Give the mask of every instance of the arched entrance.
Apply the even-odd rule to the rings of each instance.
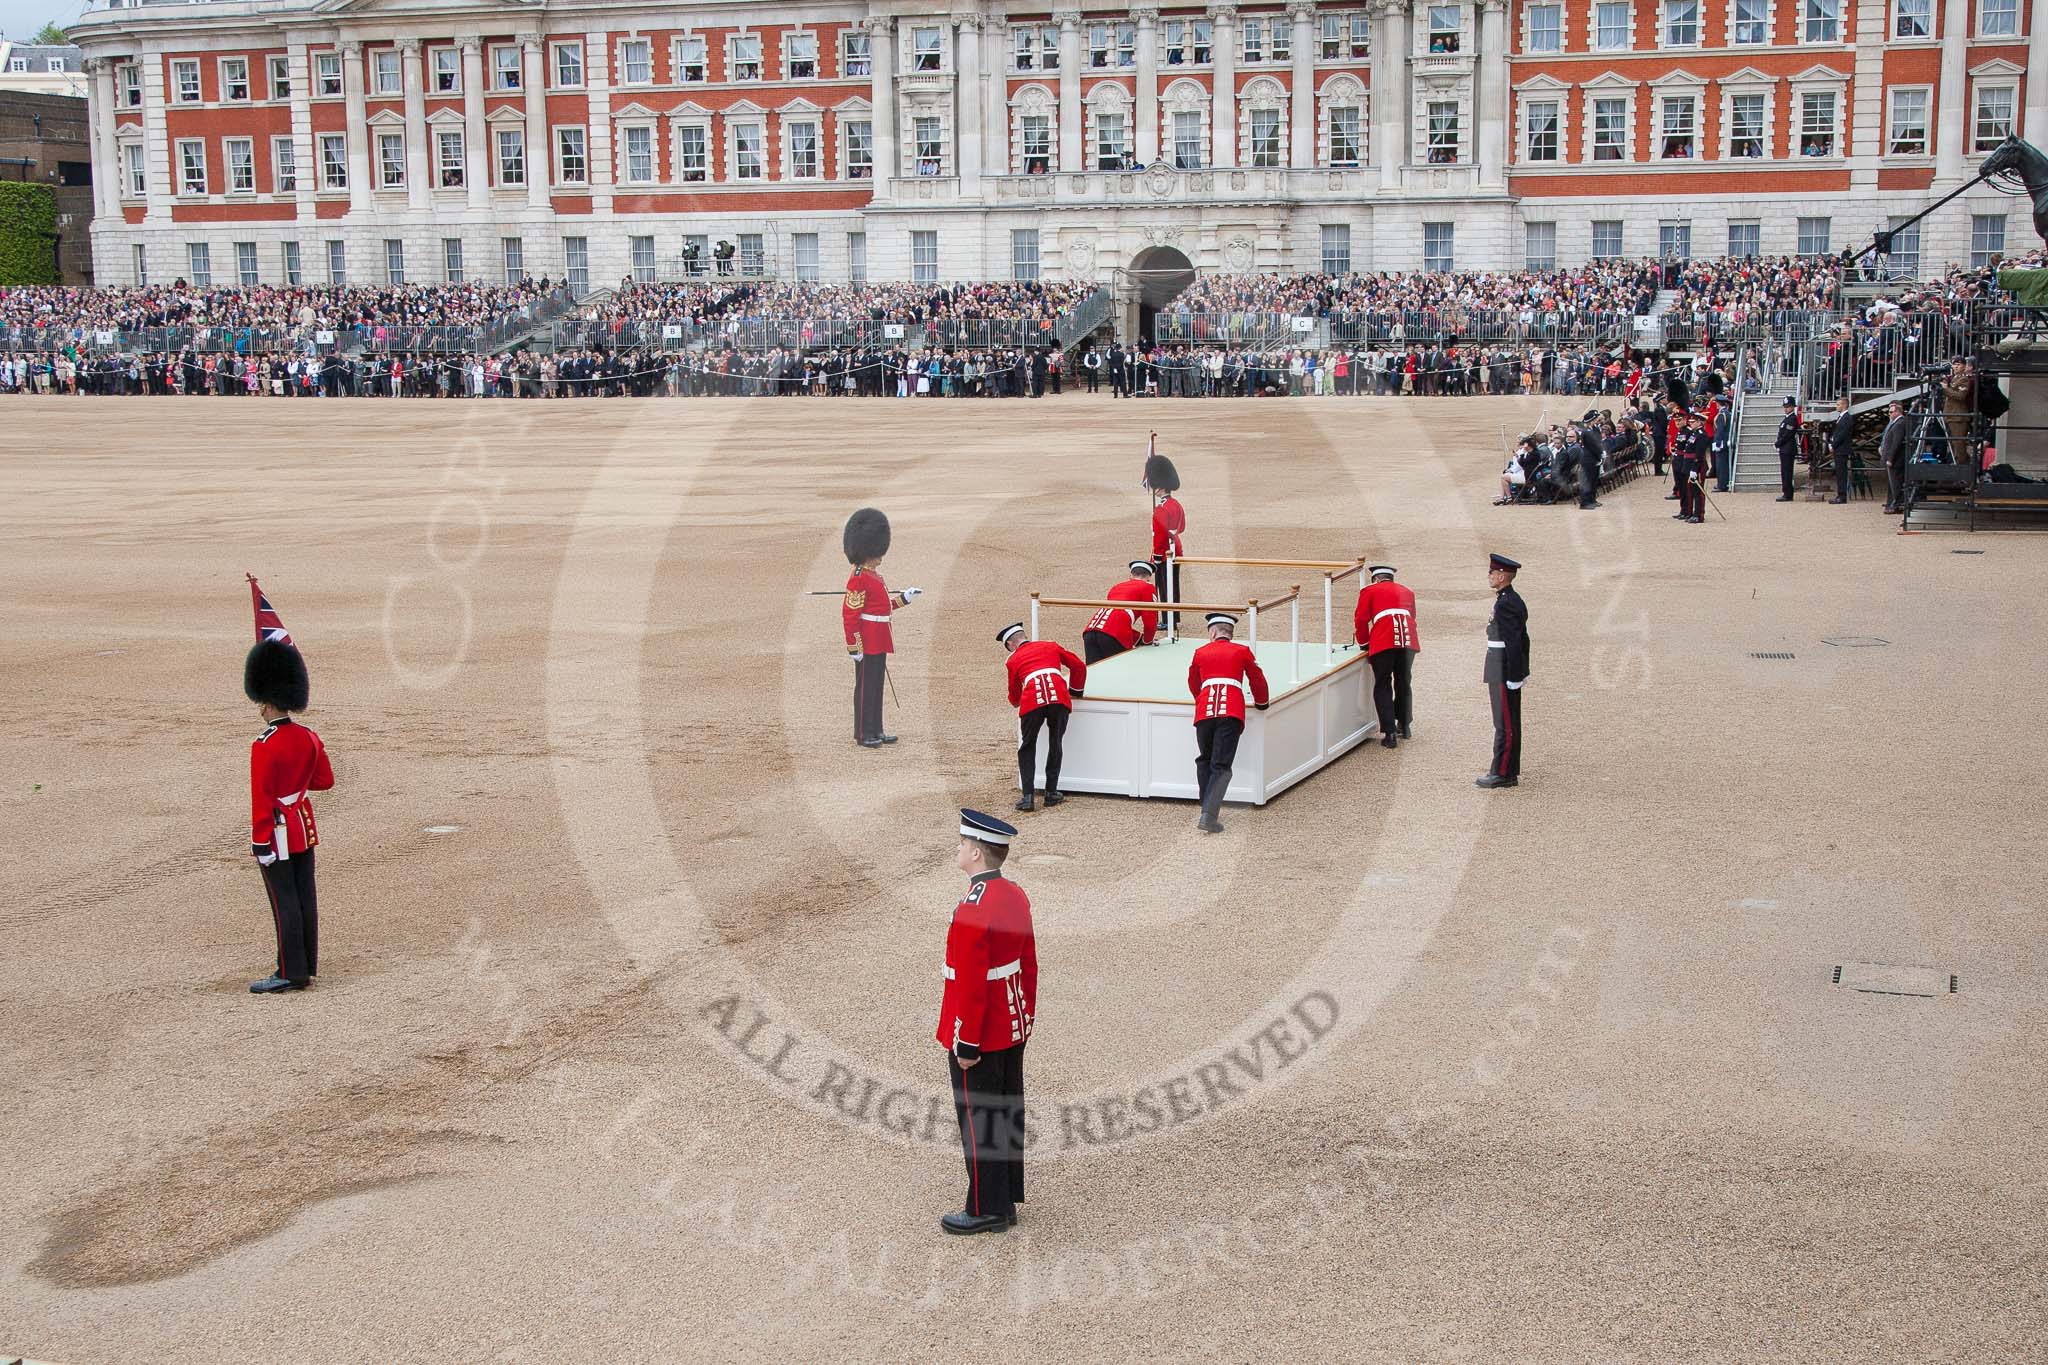
[[[1155,320],[1158,310],[1189,286],[1195,278],[1195,271],[1188,257],[1175,247],[1155,246],[1140,252],[1133,261],[1129,272],[1136,287],[1137,309],[1137,336],[1147,343],[1157,340]]]

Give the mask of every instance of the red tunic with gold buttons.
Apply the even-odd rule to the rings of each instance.
[[[251,746],[252,852],[259,856],[300,854],[319,843],[309,792],[331,790],[335,779],[324,746],[315,732],[287,717],[273,722]]]
[[[857,644],[864,654],[886,654],[892,651],[890,594],[880,574],[872,570],[856,568],[850,575],[842,605],[842,620],[847,648],[851,651]]]
[[[1269,701],[1267,681],[1251,648],[1232,639],[1213,639],[1195,651],[1188,674],[1189,689],[1195,700],[1195,722],[1225,717],[1243,720],[1246,714],[1245,697],[1247,682],[1254,702],[1262,706]]]
[[[1038,969],[1029,901],[1022,889],[996,872],[976,874],[966,897],[957,904],[947,936],[941,1013],[935,1036],[955,1056],[965,1059],[1024,1045],[1033,1027]]]
[[[1391,580],[1379,580],[1369,584],[1360,592],[1355,615],[1355,638],[1372,656],[1394,647],[1419,651],[1419,633],[1415,613],[1415,597],[1408,588]]]
[[[1155,637],[1159,612],[1143,612],[1130,608],[1104,608],[1091,618],[1085,629],[1103,632],[1115,639],[1127,650],[1140,641],[1149,645]],[[1112,586],[1104,595],[1107,600],[1123,602],[1156,602],[1158,598],[1155,586],[1150,582],[1135,578],[1127,578]]]
[[[1071,690],[1085,690],[1087,666],[1084,661],[1053,640],[1037,640],[1020,645],[1007,656],[1008,698],[1021,717],[1045,706],[1071,707]]]

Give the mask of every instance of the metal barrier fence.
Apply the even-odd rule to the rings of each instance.
[[[1954,358],[1969,353],[1969,327],[1965,317],[1944,314],[1899,315],[1879,326],[1840,324],[1825,335],[1811,337],[1798,347],[1802,395],[1807,402],[1829,403],[1846,391],[1887,391],[1908,383],[1930,368],[1945,368]]]
[[[797,316],[736,316],[707,319],[578,320],[555,323],[551,334],[557,350],[596,347],[657,350],[736,349],[741,351],[882,349],[1013,350],[1067,345],[1090,332],[1110,315],[1111,302],[1106,291],[1100,290],[1055,318],[901,320],[820,318]]]
[[[1496,342],[1526,344],[1558,344],[1570,341],[1623,340],[1634,337],[1636,314],[1620,312],[1572,311],[1523,314],[1522,310],[1337,310],[1324,315],[1250,311],[1212,313],[1163,312],[1156,319],[1155,335],[1161,344],[1171,346],[1260,346],[1309,345],[1326,324],[1328,344],[1386,346],[1454,338],[1461,342]]]

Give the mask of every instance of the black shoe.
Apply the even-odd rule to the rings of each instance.
[[[1056,790],[1047,790],[1044,796],[1044,805],[1049,808],[1063,803],[1066,798],[1063,793]]]
[[[1514,787],[1518,785],[1518,779],[1490,774],[1475,780],[1475,786],[1484,789],[1493,789]]]
[[[885,741],[879,738],[869,738],[858,741],[861,747],[873,749],[881,747]]]
[[[1396,734],[1392,732],[1384,733],[1380,742],[1382,747],[1391,749],[1397,747],[1397,738]]]
[[[878,737],[880,743],[886,745],[898,742],[898,737],[888,734],[883,734]]]
[[[1012,1216],[1000,1214],[974,1215],[957,1212],[944,1215],[939,1219],[944,1232],[956,1235],[969,1235],[1007,1230],[1013,1220]]]
[[[1689,519],[1686,513],[1673,514],[1672,520],[1673,519],[1684,521]]]
[[[256,994],[266,994],[305,989],[306,984],[304,980],[294,981],[278,975],[272,975],[251,984],[250,992]]]
[[[1793,495],[1789,494],[1784,494],[1775,499],[1775,501],[1782,502],[1790,502],[1794,500]]]
[[[1839,505],[1846,504],[1847,500],[1845,497],[1837,497],[1830,499],[1831,504]]]
[[[1016,802],[1014,809],[1023,812],[1030,812],[1035,809],[1033,797],[1028,794]]]
[[[1678,500],[1678,495],[1674,494],[1664,495],[1664,500]],[[1661,470],[1659,473],[1659,477],[1661,477]]]
[[[1198,819],[1196,828],[1200,831],[1206,833],[1223,833],[1223,827],[1220,821],[1203,817]]]
[[[1406,740],[1411,738],[1410,727],[1407,723],[1403,723],[1398,726],[1398,735],[1400,739]]]
[[[1696,515],[1687,518],[1688,524],[1703,524],[1704,520],[1703,516]]]

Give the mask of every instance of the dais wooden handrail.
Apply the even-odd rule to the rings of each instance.
[[[1310,568],[1324,570],[1334,570],[1359,567],[1363,564],[1364,560],[1328,561],[1315,561],[1291,559],[1239,558],[1225,557],[1198,557],[1176,556],[1173,562],[1180,564],[1234,565],[1258,567]]]
[[[1226,603],[1205,603],[1053,598],[1031,593],[1030,598],[1043,606],[1091,608],[1116,608],[1144,612],[1174,611],[1183,612],[1206,612],[1211,611],[1248,612],[1253,604],[1248,602]],[[1266,603],[1257,603],[1263,611]]]

